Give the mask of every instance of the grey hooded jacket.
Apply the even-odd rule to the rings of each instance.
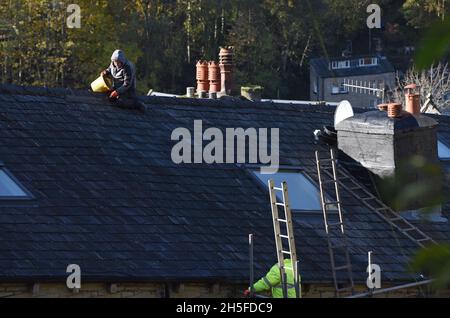
[[[127,60],[122,50],[117,50],[112,54],[110,66],[105,70],[112,75],[114,83],[114,90],[116,90],[119,95],[127,94],[128,95],[134,95],[136,92],[136,74],[135,67],[133,63]],[[117,60],[123,63],[123,65],[120,69],[114,66],[113,61]]]

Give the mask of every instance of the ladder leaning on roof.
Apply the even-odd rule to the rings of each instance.
[[[316,153],[316,161],[320,192],[320,197],[323,214],[325,229],[327,235],[327,239],[333,278],[335,287],[335,294],[338,298],[342,293],[354,293],[354,283],[352,273],[352,267],[349,254],[347,240],[345,233],[344,222],[341,205],[341,199],[339,189],[339,184],[336,166],[336,161],[332,147],[330,152],[331,158],[321,159],[317,150]],[[338,271],[346,271],[348,282],[347,286],[340,288],[337,275]],[[326,184],[330,184],[334,185],[335,199],[327,200],[324,188]],[[337,222],[330,222],[329,208],[333,206],[337,206],[339,221]],[[338,250],[344,251],[345,264],[341,265],[342,264],[337,265],[336,255]],[[332,171],[327,175],[330,179],[324,180],[322,172],[326,172],[327,171]],[[327,163],[331,163],[326,167],[322,166]],[[332,236],[332,231],[336,234],[333,238]]]
[[[286,182],[282,182],[281,187],[275,187],[273,179],[268,181],[274,229],[276,247],[277,251],[278,265],[279,266],[284,298],[288,297],[286,268],[292,270],[294,278],[294,283],[296,294],[296,298],[301,298],[300,279],[299,281],[298,264],[294,236],[291,211],[289,204],[287,184]],[[291,264],[294,268],[285,267],[285,254],[291,259]],[[281,192],[283,202],[281,203],[277,201],[276,191]],[[281,216],[278,207],[282,207],[283,216]],[[281,225],[282,222],[284,226]]]
[[[423,247],[427,244],[437,244],[434,240],[398,213],[393,210],[387,205],[381,201],[378,197],[373,194],[356,180],[353,176],[342,167],[341,166],[335,173],[340,175],[338,182],[340,186],[368,208],[375,213],[405,236],[417,244],[418,246]],[[325,170],[324,172],[328,177],[333,177],[333,172],[329,170]],[[334,150],[331,148],[332,157],[334,157]]]

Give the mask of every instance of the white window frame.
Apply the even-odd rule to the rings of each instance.
[[[332,61],[331,63],[332,69],[345,69],[350,68],[351,65],[350,60],[345,60],[341,61]]]
[[[372,57],[371,59],[371,63],[369,64],[365,64],[365,60],[368,58],[360,58],[359,60],[359,64],[358,62],[359,67],[366,67],[375,66],[379,64],[378,62],[378,58],[376,57]]]

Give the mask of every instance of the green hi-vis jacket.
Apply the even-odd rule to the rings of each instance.
[[[281,281],[281,275],[280,270],[278,264],[275,264],[265,276],[253,285],[254,289],[254,292],[258,293],[259,292],[271,290],[273,298],[283,298],[283,289]],[[284,262],[287,281],[288,298],[296,298],[295,284],[292,263],[290,259],[285,259]],[[301,298],[301,287],[300,290],[299,288]],[[299,282],[300,280],[300,276],[299,274]]]

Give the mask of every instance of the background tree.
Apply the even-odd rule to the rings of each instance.
[[[437,19],[444,20],[446,15],[450,12],[450,3],[446,0],[406,0],[402,8],[403,12],[405,16],[408,21],[408,24],[416,28],[423,28],[428,26]]]
[[[150,88],[173,93],[183,93],[186,86],[195,86],[195,64],[198,59],[217,59],[220,46],[234,45],[236,53],[236,86],[254,84],[265,87],[264,96],[274,98],[309,99],[309,59],[321,56],[336,57],[352,43],[354,54],[369,54],[369,32],[366,25],[368,0],[153,0],[77,0],[82,16],[80,29],[68,29],[66,25],[68,0],[5,0],[0,2],[0,81],[19,84],[87,88],[100,71],[109,64],[111,52],[120,47],[138,67],[138,91],[145,94]],[[371,38],[379,37],[386,44],[384,53],[400,68],[406,70],[409,64],[396,62],[405,58],[396,56],[396,50],[405,45],[413,45],[417,36],[415,18],[421,14],[439,18],[449,10],[445,0],[442,7],[432,4],[440,1],[420,0],[421,6],[417,6],[415,1],[378,0],[383,10],[383,29],[371,31]],[[8,34],[8,38],[2,38],[2,34]],[[442,43],[449,41],[444,37]]]
[[[420,86],[419,91],[421,95],[421,105],[424,105],[428,95],[431,93],[433,101],[441,110],[450,109],[450,71],[447,63],[439,63],[436,65],[432,65],[430,68],[419,71],[414,67],[408,70],[404,77],[400,78],[398,75],[396,78],[397,86],[394,95],[395,100],[403,104],[405,103],[405,96],[403,86],[414,83]]]

